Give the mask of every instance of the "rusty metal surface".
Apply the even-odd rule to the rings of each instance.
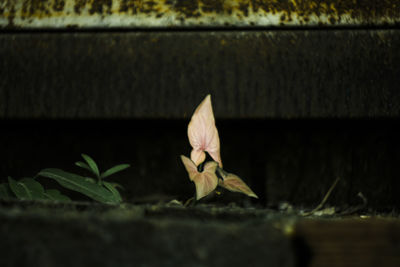
[[[20,28],[114,28],[146,27],[217,26],[294,26],[304,25],[308,26],[367,25],[392,25],[400,23],[400,5],[397,0],[286,0],[282,1],[272,0],[0,0],[0,28]]]
[[[214,110],[218,118],[357,118],[400,117],[400,96],[398,92],[400,81],[400,30],[301,31],[176,32],[71,33],[56,34],[52,33],[13,33],[0,35],[0,118],[106,118],[189,118],[194,108],[206,94],[211,93],[215,104]]]

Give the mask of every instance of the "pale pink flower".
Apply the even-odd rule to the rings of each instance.
[[[222,163],[220,155],[220,144],[218,131],[215,125],[215,119],[213,113],[211,101],[211,96],[208,94],[196,109],[188,126],[188,135],[189,141],[192,147],[191,155],[191,159],[181,155],[181,159],[189,175],[190,180],[194,182],[196,187],[196,199],[198,200],[211,193],[218,185],[225,188],[230,191],[243,193],[251,197],[258,198],[258,196],[237,176],[222,170]],[[211,156],[214,161],[206,162],[203,171],[199,173],[197,166],[201,164],[205,161],[206,156],[205,151]],[[219,179],[216,174],[217,169],[223,179]]]
[[[220,186],[230,191],[235,192],[239,192],[245,194],[250,197],[258,198],[258,196],[245,184],[243,180],[238,177],[237,175],[231,173],[227,173],[222,175],[223,176],[223,180],[219,179],[219,186]]]
[[[195,183],[196,191],[196,199],[198,200],[209,194],[217,187],[218,183],[218,178],[215,173],[218,166],[218,162],[212,161],[205,163],[203,171],[199,172],[195,163],[190,159],[182,155],[181,154],[181,159],[189,175],[190,180]]]
[[[211,101],[211,96],[207,95],[206,97],[200,104],[196,109],[194,113],[188,126],[188,135],[189,141],[192,147],[191,156],[192,161],[197,165],[201,164],[206,158],[205,151],[212,157],[214,161],[218,162],[219,166],[222,167],[222,163],[220,155],[220,143],[219,138],[218,131],[215,125],[215,121],[212,108]]]

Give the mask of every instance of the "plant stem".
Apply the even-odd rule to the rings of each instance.
[[[197,166],[197,168],[198,172],[202,172],[204,169],[205,161],[203,162]]]
[[[101,176],[97,176],[98,180],[98,185],[102,185],[102,180]]]
[[[228,173],[218,166],[216,170],[217,175],[219,175],[219,178],[220,176],[223,181],[225,176],[226,177],[228,174]]]

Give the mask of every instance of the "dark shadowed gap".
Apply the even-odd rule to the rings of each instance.
[[[360,203],[357,193],[362,192],[368,200],[370,209],[389,209],[400,206],[400,183],[398,178],[400,174],[400,132],[398,128],[399,120],[247,120],[220,120],[216,119],[221,141],[221,154],[225,169],[240,176],[255,192],[261,198],[251,204],[275,206],[284,201],[297,205],[313,206],[318,204],[336,177],[341,176],[341,180],[331,195],[328,204],[337,205],[356,205]],[[34,175],[43,168],[54,167],[73,172],[81,171],[73,164],[80,159],[80,153],[89,154],[94,158],[102,171],[118,163],[130,163],[132,167],[111,179],[124,185],[127,189],[123,193],[126,202],[151,196],[155,199],[165,199],[176,198],[183,201],[194,195],[194,185],[189,180],[179,157],[182,154],[189,156],[191,148],[187,138],[187,120],[2,120],[0,137],[1,153],[0,179],[6,181],[8,175],[18,178]],[[233,201],[240,203],[247,200],[235,194],[225,194],[229,197],[234,196]]]

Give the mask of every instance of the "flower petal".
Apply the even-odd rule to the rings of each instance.
[[[194,162],[190,159],[182,155],[181,154],[181,159],[189,175],[190,180],[195,183],[196,191],[196,199],[198,200],[211,193],[217,187],[218,183],[218,178],[215,173],[217,167],[219,163],[212,161],[205,163],[203,172],[198,172],[197,168]]]
[[[197,167],[193,161],[187,157],[183,155],[180,155],[181,159],[189,175],[190,180],[193,181],[194,178],[198,173]]]
[[[204,152],[205,151],[200,150],[196,150],[194,148],[191,152],[191,160],[196,164],[194,165],[198,165],[205,161],[206,156]]]
[[[220,168],[221,167],[222,169],[222,162],[220,154],[220,146],[219,137],[217,129],[215,129],[216,137],[212,139],[212,141],[208,146],[205,151],[208,152],[211,157],[214,161],[218,162]]]
[[[220,144],[219,137],[217,129],[215,125],[215,121],[212,108],[211,100],[211,96],[207,95],[206,97],[200,104],[196,109],[194,113],[188,126],[188,135],[189,141],[191,145],[195,151],[207,151],[214,160],[218,162],[222,168],[222,164],[220,156]],[[192,159],[197,165],[201,163],[198,159],[192,157]]]
[[[219,181],[219,185],[230,191],[235,192],[239,192],[247,195],[250,197],[258,198],[258,197],[244,182],[244,181],[234,174],[229,173],[223,178],[224,179]]]
[[[219,163],[211,161],[206,163],[203,172],[197,173],[199,174],[195,176],[193,180],[195,184],[196,188],[196,199],[198,200],[209,194],[213,191],[214,191],[218,184],[218,178],[215,173],[215,171]]]

